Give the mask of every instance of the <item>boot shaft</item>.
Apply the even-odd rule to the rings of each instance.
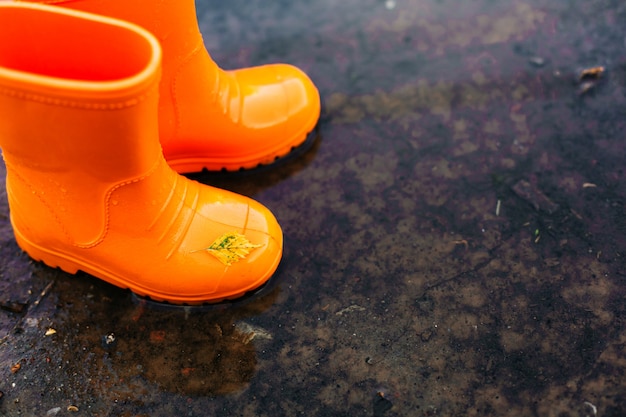
[[[162,77],[159,94],[159,128],[161,142],[167,150],[175,143],[175,138],[195,136],[187,129],[188,124],[206,124],[208,118],[203,113],[197,114],[198,110],[211,106],[213,102],[223,96],[224,83],[219,81],[219,68],[206,51],[198,24],[194,0],[18,0],[21,1],[50,5],[102,15],[134,23],[146,29],[158,39],[163,52]]]
[[[6,184],[13,224],[29,225],[36,219],[43,234],[66,236],[68,241],[83,245],[96,241],[102,234],[106,224],[105,204],[112,189],[142,177],[155,168],[162,156],[158,140],[157,111],[160,52],[158,41],[144,29],[126,22],[56,7],[6,2],[0,4],[0,41],[0,54],[0,146],[7,168]]]
[[[44,171],[73,170],[108,181],[140,174],[150,168],[161,152],[157,141],[153,140],[156,134],[156,110],[160,57],[159,44],[150,34],[136,26],[106,18],[58,8],[51,12],[37,5],[0,4],[0,40],[11,40],[0,43],[0,146],[8,163],[28,166]]]

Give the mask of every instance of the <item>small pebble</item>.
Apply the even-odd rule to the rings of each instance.
[[[543,58],[538,56],[534,56],[534,57],[529,58],[529,63],[536,67],[542,67],[546,64],[546,60]]]

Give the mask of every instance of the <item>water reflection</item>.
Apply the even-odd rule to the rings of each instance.
[[[64,350],[65,372],[71,374],[73,366],[90,367],[89,371],[81,368],[80,373],[88,372],[99,381],[91,381],[114,399],[126,397],[136,402],[139,394],[154,384],[162,391],[189,396],[201,396],[222,395],[238,391],[245,387],[254,375],[257,363],[255,342],[260,339],[268,339],[272,336],[264,329],[256,327],[247,320],[263,312],[273,305],[280,291],[279,287],[273,288],[246,302],[230,306],[202,308],[167,307],[144,301],[132,302],[132,295],[123,296],[117,289],[97,286],[98,296],[88,295],[86,302],[77,303],[61,300],[72,319],[64,323],[68,328],[58,330],[58,334],[65,335],[64,343],[70,346]],[[87,305],[100,295],[101,291],[117,293],[110,297],[106,295],[96,303],[103,308],[93,308]],[[77,360],[76,352],[84,352],[84,360]]]

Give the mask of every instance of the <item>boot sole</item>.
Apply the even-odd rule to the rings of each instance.
[[[318,116],[309,123],[303,133],[298,134],[286,145],[274,150],[266,155],[258,156],[226,163],[222,160],[209,157],[166,158],[169,166],[180,174],[194,173],[204,171],[225,171],[227,172],[253,170],[260,167],[265,167],[269,165],[273,165],[277,162],[290,159],[298,156],[306,152],[312,145],[317,137]]]
[[[237,300],[250,293],[257,293],[268,282],[280,263],[280,257],[271,268],[271,273],[238,292],[229,294],[219,298],[196,296],[182,297],[169,294],[162,294],[144,289],[138,286],[127,283],[125,279],[88,263],[77,259],[70,255],[48,250],[31,242],[20,233],[17,229],[13,227],[15,238],[19,247],[28,254],[31,258],[52,268],[57,268],[67,273],[74,275],[81,271],[100,279],[114,286],[124,289],[128,289],[138,296],[160,303],[195,306],[210,305]]]

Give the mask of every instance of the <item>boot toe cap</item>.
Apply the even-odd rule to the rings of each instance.
[[[242,202],[245,197],[236,196],[238,201],[227,204],[212,204],[211,217],[206,217],[206,212],[194,219],[184,241],[177,254],[177,262],[183,263],[189,269],[187,273],[180,275],[176,291],[180,297],[190,303],[206,301],[213,302],[237,297],[262,285],[274,274],[282,256],[283,235],[277,220],[267,208],[253,200]]]
[[[243,101],[241,123],[245,126],[252,129],[261,130],[270,129],[278,133],[281,139],[297,134],[305,133],[313,129],[319,117],[321,105],[319,93],[313,82],[303,71],[296,67],[288,64],[273,64],[259,67],[255,67],[236,71],[236,75],[243,92]]]

